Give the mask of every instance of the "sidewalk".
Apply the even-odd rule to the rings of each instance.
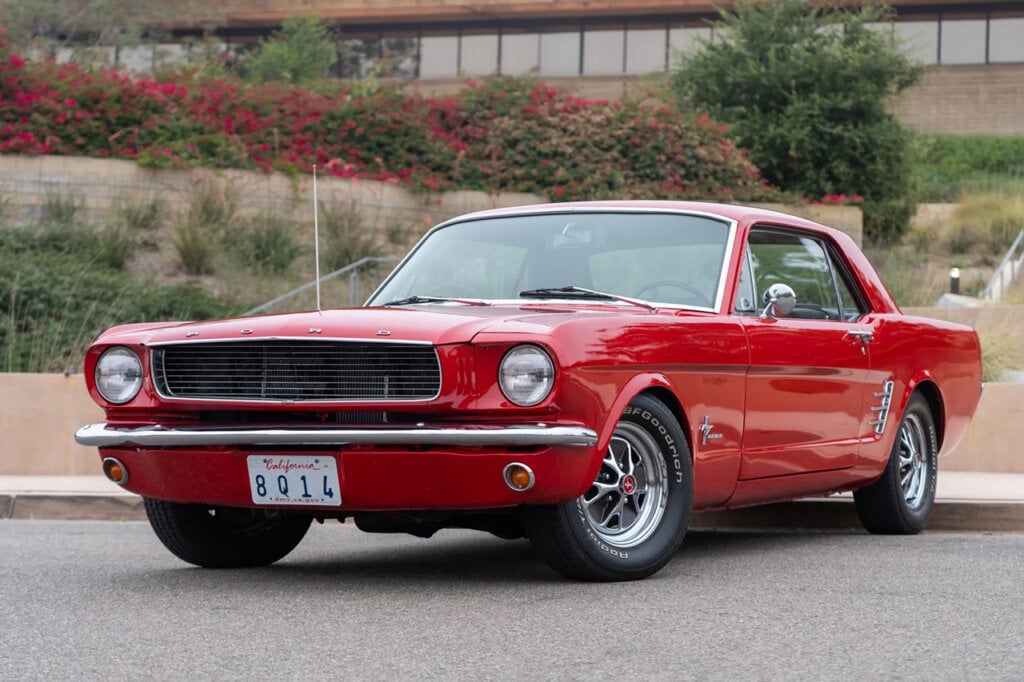
[[[0,476],[0,519],[141,520],[146,519],[141,498],[98,476]],[[1024,532],[1024,474],[997,474],[970,472],[940,472],[936,501],[928,528],[932,531]],[[826,498],[814,498],[792,502],[721,512],[694,513],[691,525],[694,530],[761,529],[861,530],[850,493]]]

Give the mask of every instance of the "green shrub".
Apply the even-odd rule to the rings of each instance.
[[[954,212],[948,238],[948,247],[953,254],[964,254],[979,248],[985,255],[1000,256],[1007,250],[1020,231],[1024,228],[1024,203],[1019,196],[1008,196],[996,194],[972,194],[965,197]]]
[[[137,250],[140,243],[138,234],[121,225],[113,223],[101,229],[94,232],[91,241],[92,260],[115,270],[123,270],[128,261]]]
[[[930,134],[918,136],[915,144],[914,167],[921,201],[956,202],[966,193],[984,192],[989,193],[1020,193],[1024,187],[1024,135],[992,134]]]
[[[284,21],[280,31],[273,34],[271,38],[260,43],[259,47],[244,60],[243,66],[250,79],[260,83],[275,81],[303,85],[324,77],[338,57],[335,43],[326,24],[312,17],[292,17]]]
[[[51,193],[46,196],[36,223],[32,226],[7,230],[0,243],[13,253],[46,252],[73,254],[83,263],[95,263],[114,269],[123,269],[139,246],[139,237],[116,219],[100,229],[87,220],[84,211],[84,201],[76,195]]]
[[[85,348],[103,330],[115,324],[144,321],[203,319],[237,313],[240,309],[236,303],[219,300],[196,286],[188,285],[167,286],[138,280],[126,273],[114,271],[99,264],[84,262],[73,254],[48,251],[45,245],[19,249],[15,258],[11,248],[12,240],[6,240],[0,247],[0,372],[48,372],[80,367]],[[22,234],[19,239],[23,248],[32,235]]]
[[[713,119],[730,124],[730,133],[772,185],[814,199],[828,194],[862,195],[866,237],[877,242],[895,242],[906,228],[913,209],[910,157],[912,138],[885,109],[886,98],[916,82],[923,71],[908,60],[892,34],[873,30],[871,24],[892,19],[889,9],[873,5],[859,8],[809,5],[802,0],[775,0],[762,4],[743,0],[716,25],[715,41],[704,43],[700,50],[682,55],[672,76],[673,91],[680,108],[708,111]]]
[[[214,257],[218,247],[219,240],[212,230],[205,229],[199,224],[188,220],[180,223],[176,226],[172,239],[173,245],[185,272],[192,275],[205,275],[214,273]]]
[[[76,230],[86,222],[85,211],[85,203],[83,198],[73,193],[47,192],[44,196],[38,219],[38,226],[56,236]]]
[[[131,230],[138,231],[156,230],[162,226],[167,217],[167,205],[165,200],[159,196],[144,200],[121,199],[114,202],[111,212],[111,217],[114,224],[122,225]]]
[[[704,117],[691,117],[665,105],[652,105],[634,101],[616,102],[582,99],[528,78],[488,80],[462,94],[462,107],[440,122],[452,128],[460,154],[451,172],[457,185],[473,189],[532,192],[546,195],[553,200],[620,198],[649,198],[762,199],[774,196],[761,179],[759,172],[726,136],[724,128]]]
[[[323,274],[341,268],[365,257],[382,255],[378,244],[376,231],[364,221],[362,214],[354,203],[342,203],[334,205],[321,204],[319,211],[319,220],[321,265]],[[366,271],[374,269],[370,267]]]
[[[295,225],[275,214],[265,213],[260,216],[241,221],[236,229],[232,231],[225,245],[236,261],[255,271],[279,275],[285,272],[292,264],[303,250],[294,238]]]
[[[185,272],[194,275],[212,274],[215,269],[215,257],[222,245],[238,227],[238,190],[231,185],[205,180],[196,183],[185,211],[177,217],[172,238],[172,242]]]

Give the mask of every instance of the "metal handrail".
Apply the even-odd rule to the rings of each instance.
[[[1022,229],[1006,253],[983,292],[981,298],[988,300],[999,300],[1014,283],[1017,279],[1024,263],[1024,253],[1015,257],[1016,252],[1024,243],[1024,229]]]
[[[368,256],[352,263],[321,277],[319,281],[321,285],[325,282],[349,273],[350,281],[350,305],[356,308],[359,304],[358,287],[359,271],[363,266],[373,263],[396,262],[400,259],[396,257],[382,257]],[[318,281],[314,280],[243,313],[244,317],[264,312],[272,308],[276,305],[316,286]]]

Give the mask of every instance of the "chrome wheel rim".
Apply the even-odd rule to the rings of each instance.
[[[928,444],[927,433],[921,420],[916,414],[910,414],[905,417],[900,426],[898,437],[898,461],[900,486],[907,506],[912,510],[918,510],[925,502],[925,493],[930,476],[931,461]]]
[[[658,528],[664,513],[668,495],[668,480],[666,464],[655,439],[641,426],[628,422],[622,422],[617,426],[594,483],[578,500],[584,517],[593,533],[606,544],[619,548],[628,548],[636,546],[648,539]]]

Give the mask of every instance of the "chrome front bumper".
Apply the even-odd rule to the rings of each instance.
[[[539,445],[592,446],[598,441],[596,431],[582,427],[550,426],[539,424],[526,426],[439,428],[424,426],[397,429],[285,428],[264,428],[212,429],[179,427],[147,426],[135,428],[120,428],[103,422],[82,427],[75,433],[75,441],[80,445],[100,447],[133,446],[190,446],[194,447],[228,445],[335,445],[358,444],[393,445],[507,446]]]

